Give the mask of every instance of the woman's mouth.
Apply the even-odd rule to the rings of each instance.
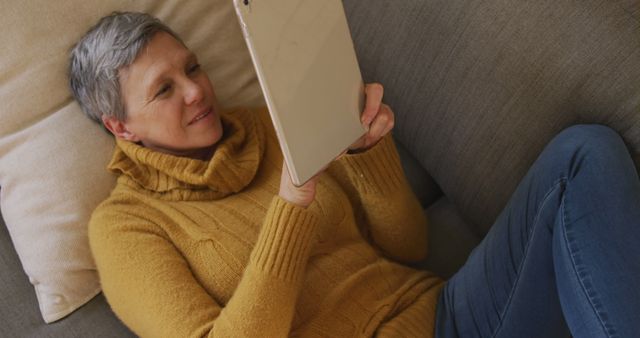
[[[189,125],[191,125],[205,118],[210,115],[211,115],[212,109],[213,108],[210,108],[204,112],[199,114],[195,117],[189,122]]]

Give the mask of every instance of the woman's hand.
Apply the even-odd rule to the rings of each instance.
[[[383,87],[379,82],[365,85],[365,96],[366,98],[364,111],[361,115],[361,121],[367,130],[367,133],[351,145],[348,150],[349,153],[356,153],[365,151],[372,147],[394,127],[394,114],[388,105],[382,103],[383,91]],[[312,203],[315,197],[316,187],[318,177],[324,170],[322,170],[302,186],[296,187],[291,180],[288,168],[283,160],[279,196],[288,201],[303,207],[306,207]]]
[[[394,114],[390,107],[382,102],[383,92],[383,86],[378,83],[373,83],[365,85],[365,93],[366,101],[364,110],[361,116],[361,121],[368,132],[355,142],[349,148],[349,153],[357,153],[365,151],[372,147],[394,127]]]
[[[323,168],[321,171],[300,187],[296,187],[291,180],[288,167],[283,160],[279,196],[287,201],[305,208],[312,203],[315,197],[317,180],[320,173],[325,170]]]

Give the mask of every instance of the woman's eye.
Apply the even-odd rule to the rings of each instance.
[[[189,74],[197,72],[200,68],[200,64],[195,64],[193,65],[188,68],[188,72]]]
[[[169,91],[171,87],[170,85],[166,84],[165,86],[164,84],[156,94],[155,97],[161,96],[162,95]]]

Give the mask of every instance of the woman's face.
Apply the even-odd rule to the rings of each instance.
[[[201,69],[195,55],[169,34],[161,32],[156,34],[140,52],[132,64],[119,70],[119,79],[127,116],[124,122],[118,121],[111,117],[103,116],[104,125],[118,137],[134,142],[138,142],[151,149],[175,155],[208,160],[214,149],[214,144],[220,140],[223,132],[219,114],[220,110],[212,86],[206,73]]]

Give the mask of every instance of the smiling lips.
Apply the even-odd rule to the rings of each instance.
[[[204,118],[209,115],[212,111],[212,108],[210,108],[205,111],[199,114],[191,120],[188,124],[189,125],[191,125]]]

